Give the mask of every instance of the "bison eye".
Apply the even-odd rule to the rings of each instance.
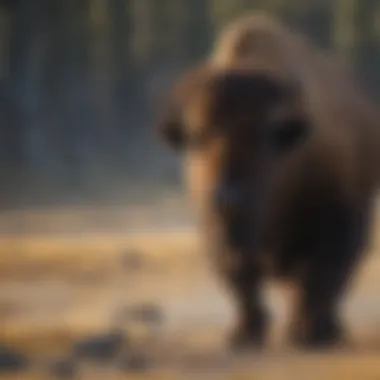
[[[271,143],[276,152],[283,153],[288,151],[296,147],[300,143],[308,136],[309,128],[308,122],[302,119],[298,119],[294,118],[294,119],[283,120],[272,125],[270,135]]]

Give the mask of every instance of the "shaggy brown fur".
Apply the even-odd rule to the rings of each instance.
[[[238,309],[239,321],[231,341],[235,347],[264,343],[267,329],[267,315],[261,299],[261,282],[269,276],[291,281],[296,292],[291,340],[300,344],[313,347],[340,342],[344,336],[338,312],[338,304],[366,245],[371,212],[378,183],[379,120],[377,111],[348,71],[334,58],[323,53],[310,42],[266,16],[253,15],[234,22],[223,31],[207,61],[187,72],[173,89],[172,97],[160,123],[160,132],[170,145],[185,153],[188,183],[197,202],[216,266],[232,292]]]

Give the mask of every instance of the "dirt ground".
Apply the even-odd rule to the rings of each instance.
[[[169,216],[158,215],[149,228],[131,229],[130,225],[138,225],[136,214],[119,208],[106,214],[87,210],[11,213],[3,216],[0,223],[0,343],[28,357],[28,368],[15,374],[0,372],[0,378],[15,379],[41,379],[68,378],[93,379],[154,378],[225,379],[380,379],[380,256],[376,233],[374,234],[373,247],[343,306],[344,315],[352,334],[354,346],[334,352],[314,354],[291,351],[283,343],[283,333],[287,318],[286,291],[272,285],[268,286],[268,302],[274,318],[271,345],[261,353],[249,352],[239,355],[230,354],[224,343],[226,335],[234,320],[234,311],[229,297],[210,271],[191,222],[176,215],[176,223],[170,224]],[[71,359],[74,345],[86,339],[115,331],[124,338],[123,347],[107,360]],[[67,373],[55,364],[67,357],[72,368]],[[103,225],[91,225],[89,221],[103,220]],[[135,223],[123,224],[124,219]],[[136,359],[133,367],[131,357]]]

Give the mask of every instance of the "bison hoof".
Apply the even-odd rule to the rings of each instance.
[[[341,345],[345,344],[346,342],[345,336],[341,327],[337,322],[330,320],[326,320],[324,321],[319,321],[314,324],[305,330],[299,330],[293,333],[291,340],[293,344],[301,348],[308,349],[316,350],[334,348]]]
[[[244,326],[238,326],[232,333],[229,338],[229,345],[232,350],[236,352],[252,349],[258,350],[262,348],[264,344],[264,332],[262,329],[254,328],[248,328]]]

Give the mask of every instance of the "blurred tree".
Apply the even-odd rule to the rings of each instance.
[[[169,34],[170,29],[170,19],[169,8],[176,5],[165,0],[161,0],[160,2],[153,0],[147,0],[146,3],[145,14],[140,16],[139,22],[142,24],[147,42],[146,46],[147,48],[146,56],[148,60],[146,67],[147,70],[155,70],[155,67],[162,65],[163,61],[169,58],[170,53],[169,40],[174,36]]]
[[[352,59],[352,55],[354,52],[356,33],[355,16],[358,10],[357,8],[358,2],[357,0],[336,0],[334,12],[333,46],[337,52],[347,60]]]
[[[8,109],[8,117],[3,125],[10,163],[17,166],[26,165],[27,138],[28,134],[33,132],[41,105],[41,78],[43,71],[43,63],[45,56],[46,28],[46,0],[36,0],[32,2],[25,0],[19,0],[11,10],[10,17],[8,63],[6,67],[6,81],[3,87],[3,98]]]
[[[202,0],[184,0],[186,7],[186,16],[184,43],[186,47],[188,60],[189,62],[197,60],[204,56],[208,49],[210,48],[212,36],[212,31],[210,2]]]
[[[380,3],[376,0],[367,0],[360,4],[362,5],[357,4],[356,11],[357,38],[357,43],[355,46],[355,56],[352,57],[356,63],[362,76],[374,94],[380,95],[380,71],[379,73],[380,57],[379,44],[380,40],[376,34],[376,18],[380,8]]]
[[[20,0],[1,0],[0,2],[0,6],[3,7],[8,10],[14,8],[19,5]]]
[[[112,101],[118,116],[117,121],[120,126],[124,128],[127,126],[126,117],[126,110],[130,111],[131,102],[136,92],[136,88],[138,79],[134,53],[132,44],[134,15],[133,6],[133,1],[129,0],[108,0],[110,22],[109,23],[109,38],[111,61],[111,71],[113,74],[113,86]]]
[[[20,181],[11,183],[7,180],[7,193],[17,194],[10,189],[23,189],[21,178],[26,168],[38,184],[39,176],[55,184],[55,191],[68,192],[68,188],[92,190],[96,181],[108,188],[113,180],[153,177],[151,167],[160,165],[160,156],[154,157],[154,166],[145,158],[160,151],[154,148],[150,125],[157,100],[179,70],[205,56],[211,46],[213,37],[228,21],[249,11],[260,9],[276,15],[310,37],[320,45],[333,48],[348,62],[355,63],[371,88],[380,97],[380,51],[380,0],[123,0],[0,0],[0,170],[0,177],[18,174]]]
[[[295,25],[300,30],[301,30],[319,44],[319,46],[326,48],[331,47],[331,37],[333,18],[333,12],[334,2],[329,0],[309,0],[307,1],[295,1],[287,3],[287,10],[284,9],[285,5],[283,0],[282,3],[282,8],[281,12],[287,13],[286,18],[290,23]]]
[[[135,1],[131,0],[109,0],[109,14],[110,20],[109,25],[111,53],[112,91],[112,103],[114,107],[117,125],[122,133],[118,142],[119,152],[121,152],[121,159],[120,164],[125,167],[126,163],[130,163],[134,156],[136,144],[130,143],[139,141],[142,131],[141,127],[142,119],[145,115],[145,103],[143,89],[143,80],[133,44],[135,35]]]

